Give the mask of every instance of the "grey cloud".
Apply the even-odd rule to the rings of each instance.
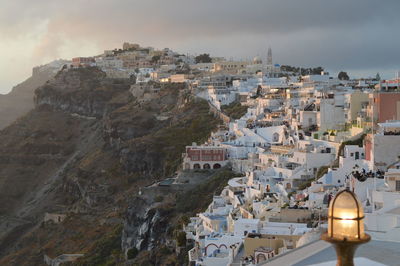
[[[333,1],[315,0],[290,1],[286,0],[200,0],[172,0],[164,1],[148,0],[144,1],[126,0],[112,1],[106,0],[86,1],[88,0],[62,1],[47,0],[31,1],[26,0],[7,5],[0,14],[0,22],[5,18],[18,24],[19,17],[46,18],[55,19],[59,17],[74,20],[87,20],[102,26],[125,26],[125,29],[117,29],[126,32],[126,28],[143,26],[154,24],[158,25],[161,29],[165,26],[170,26],[169,30],[173,33],[177,32],[190,34],[199,33],[207,35],[211,33],[222,34],[239,31],[273,33],[283,33],[312,28],[354,27],[372,20],[390,21],[391,18],[395,18],[400,7],[400,2],[388,0],[383,2],[370,0],[358,0],[354,1],[338,0]]]
[[[397,51],[400,44],[400,38],[397,33],[400,23],[397,12],[400,8],[400,1],[396,0],[337,0],[333,1],[321,0],[161,0],[78,0],[67,1],[46,0],[5,0],[0,11],[0,37],[10,39],[28,33],[34,26],[42,21],[48,21],[48,31],[39,45],[35,49],[34,57],[64,57],[59,48],[68,41],[83,39],[90,41],[104,49],[113,48],[125,41],[132,41],[163,48],[168,46],[181,52],[210,52],[214,55],[245,57],[264,54],[268,45],[273,47],[275,60],[286,64],[309,65],[321,65],[335,70],[346,69],[396,68],[400,59],[400,55]]]

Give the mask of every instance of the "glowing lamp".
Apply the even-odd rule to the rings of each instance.
[[[353,259],[356,248],[361,244],[368,242],[370,240],[370,236],[364,232],[364,212],[361,204],[354,193],[346,189],[341,191],[340,191],[330,203],[328,217],[328,232],[322,235],[322,239],[331,243],[335,246],[338,259],[337,265],[343,265],[350,266],[354,265]]]

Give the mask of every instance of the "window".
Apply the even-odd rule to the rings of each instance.
[[[273,135],[273,142],[278,142],[279,140],[279,134],[275,132]]]
[[[400,180],[396,180],[396,191],[400,191]]]
[[[212,159],[212,155],[203,155],[202,157],[203,161],[211,161]]]

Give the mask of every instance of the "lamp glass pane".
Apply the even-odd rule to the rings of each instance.
[[[353,240],[358,239],[358,221],[356,220],[335,220],[334,218],[333,223],[333,238],[337,239],[342,240],[345,238],[349,240]],[[361,237],[360,237],[361,239],[364,235],[363,221],[360,221],[360,231]]]
[[[328,234],[333,237],[337,239],[345,239],[343,238],[352,239],[361,238],[365,235],[364,231],[364,227],[363,220],[357,221],[357,219],[364,216],[363,209],[361,204],[357,198],[353,197],[352,193],[348,191],[343,192],[338,194],[336,200],[332,200],[329,210]],[[358,202],[358,208],[356,207]]]

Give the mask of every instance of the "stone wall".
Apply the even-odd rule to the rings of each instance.
[[[210,108],[210,112],[214,114],[214,116],[219,117],[225,124],[225,125],[229,126],[230,120],[231,120],[229,116],[226,115],[219,110],[209,102],[208,103]]]

